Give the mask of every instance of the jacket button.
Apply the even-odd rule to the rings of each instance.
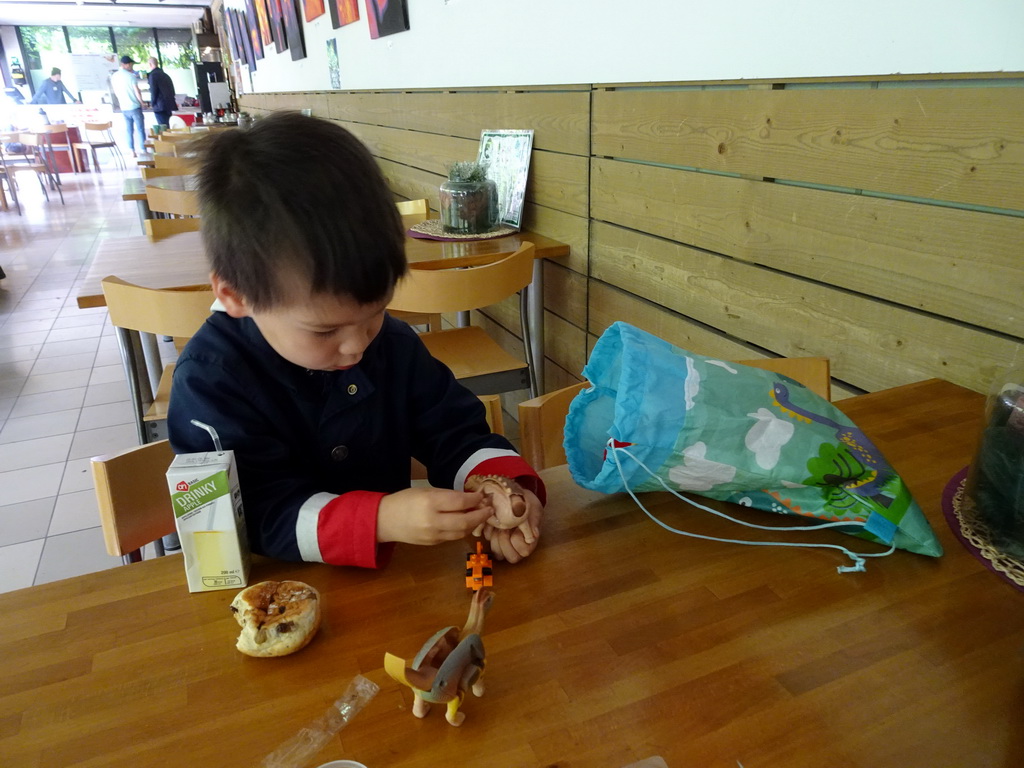
[[[349,384],[347,388],[347,393],[350,395],[355,395],[358,391],[357,385],[353,384]]]
[[[347,446],[339,445],[332,449],[331,453],[331,457],[335,462],[340,462],[346,459],[349,452]]]

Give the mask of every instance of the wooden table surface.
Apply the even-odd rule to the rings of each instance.
[[[462,575],[468,541],[426,548],[401,545],[384,571],[255,560],[251,581],[296,577],[323,593],[324,625],[310,646],[291,657],[263,660],[244,657],[233,648],[238,627],[227,609],[235,591],[189,595],[178,555],[0,595],[0,763],[12,766],[254,766],[275,747],[321,715],[358,673],[381,685],[381,692],[311,764],[349,757],[373,768],[419,766],[557,766],[615,768],[658,753],[673,767],[861,768],[1018,765],[1024,750],[1024,690],[1021,683],[1024,597],[987,570],[954,539],[939,510],[943,486],[972,456],[984,398],[946,382],[934,380],[840,402],[902,474],[947,550],[939,560],[904,552],[868,562],[867,573],[837,574],[845,558],[830,550],[745,547],[678,537],[657,527],[625,496],[603,496],[575,487],[563,466],[544,472],[550,493],[540,548],[523,564],[495,564],[495,602],[482,633],[487,652],[486,694],[466,699],[462,728],[449,726],[437,705],[423,721],[412,717],[410,693],[383,674],[384,651],[411,658],[434,630],[463,623],[469,602]],[[744,535],[662,493],[643,496],[651,509],[669,522],[712,535]],[[871,551],[881,548],[836,532],[806,535]],[[776,517],[745,510],[761,522]]]
[[[101,244],[77,296],[78,307],[83,308],[105,306],[100,282],[105,276],[114,275],[130,282],[152,288],[164,288],[208,283],[209,269],[200,232],[182,233],[153,243],[144,236],[105,239]],[[498,254],[514,251],[524,242],[534,242],[536,259],[568,255],[568,244],[530,232],[520,232],[510,236],[472,242],[447,242],[406,238],[407,259],[418,268],[460,265],[467,266],[489,262]],[[164,177],[151,183],[180,177]]]

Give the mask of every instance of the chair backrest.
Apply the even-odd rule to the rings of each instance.
[[[187,172],[177,169],[141,167],[139,169],[143,180],[173,176],[179,176],[188,175]]]
[[[566,418],[571,402],[580,391],[589,386],[589,382],[582,382],[520,403],[518,410],[520,433],[520,452],[524,459],[537,470],[566,463],[564,448],[564,430]],[[830,366],[828,358],[813,357],[809,358],[768,358],[738,362],[746,365],[783,374],[801,383],[826,400],[830,400]]]
[[[429,201],[425,199],[400,201],[396,203],[397,208],[402,218],[404,228],[407,229],[414,225],[425,221],[429,216]]]
[[[200,285],[169,289],[151,289],[129,283],[115,276],[107,276],[101,283],[111,322],[115,326],[141,332],[175,337],[188,338],[195,334],[211,313],[210,309],[215,297],[209,285]]]
[[[109,131],[112,126],[112,122],[110,121],[97,123],[85,122],[83,125],[84,130],[90,132],[98,132]]]
[[[175,143],[159,139],[154,139],[152,143],[154,154],[164,154],[172,156],[176,156],[176,147]]]
[[[111,556],[123,556],[175,530],[175,520],[165,474],[174,456],[168,441],[160,440],[117,453],[92,458],[91,466],[102,528],[107,551]]]
[[[505,256],[498,256],[496,261],[484,265],[453,269],[411,269],[399,282],[389,307],[405,312],[438,313],[465,311],[492,305],[518,292],[531,283],[535,248],[532,243],[525,243],[515,252]]]
[[[154,167],[175,169],[185,173],[192,173],[196,164],[196,160],[191,157],[180,157],[171,155],[153,154]]]
[[[145,233],[150,240],[155,242],[170,236],[187,232],[199,231],[202,219],[198,217],[184,217],[180,218],[154,219],[144,219],[143,226]]]
[[[195,190],[177,190],[163,189],[146,185],[146,192],[148,205],[151,211],[171,214],[177,216],[198,216],[200,212],[198,195]]]

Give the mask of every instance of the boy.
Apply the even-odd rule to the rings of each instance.
[[[176,453],[211,450],[209,435],[189,422],[193,418],[216,427],[224,447],[235,451],[252,551],[280,558],[372,567],[385,565],[395,542],[430,544],[461,538],[492,515],[481,494],[462,491],[470,474],[499,474],[515,478],[525,489],[532,529],[538,535],[544,490],[541,481],[504,438],[489,432],[480,400],[455,381],[449,370],[431,357],[413,329],[384,313],[397,281],[405,272],[404,234],[394,201],[372,156],[356,138],[335,124],[294,113],[277,113],[252,127],[211,136],[200,150],[199,197],[213,290],[221,306],[189,342],[175,368],[168,422],[171,443]],[[491,533],[492,554],[515,563],[534,549],[517,530]],[[410,456],[427,465],[432,488],[410,488]]]

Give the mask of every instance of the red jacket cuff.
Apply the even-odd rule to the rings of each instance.
[[[389,561],[393,550],[393,544],[378,544],[377,539],[377,517],[380,501],[386,494],[378,492],[352,491],[334,498],[321,509],[317,524],[317,536],[321,554],[325,563],[336,565],[349,565],[368,568],[384,567]]]

